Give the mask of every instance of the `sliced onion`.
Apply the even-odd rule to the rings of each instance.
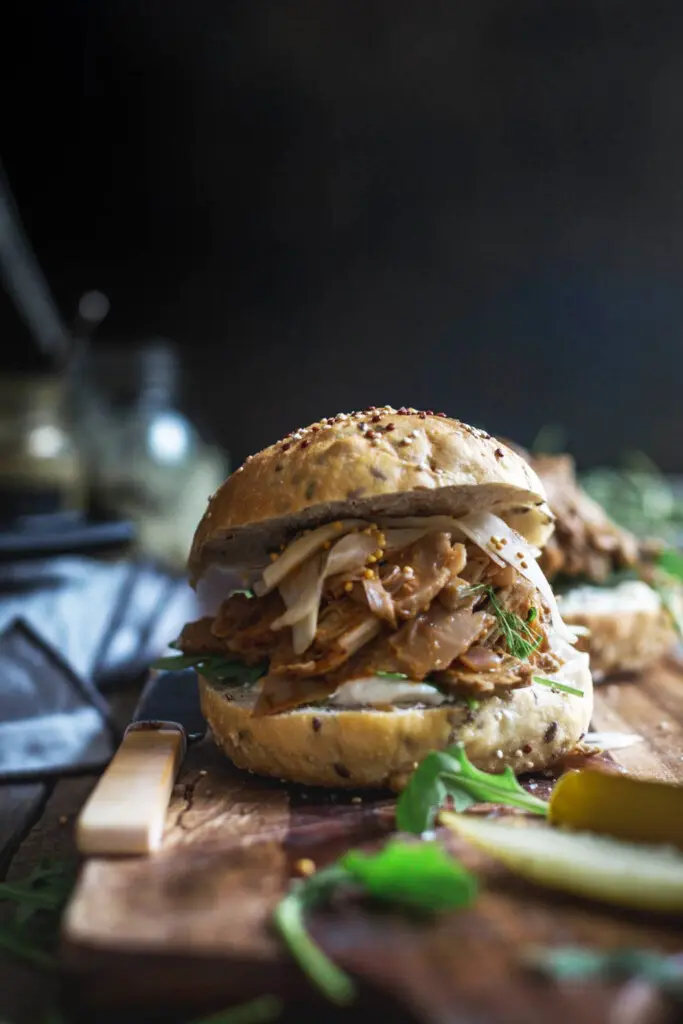
[[[303,653],[313,641],[316,633],[323,583],[328,576],[364,567],[368,557],[376,548],[377,540],[370,535],[354,533],[341,538],[325,556],[319,550],[280,581],[279,590],[287,610],[272,623],[271,628],[276,631],[291,625],[294,652],[298,655]]]
[[[467,518],[459,521],[458,526],[461,533],[475,544],[489,556],[492,561],[500,567],[504,567],[507,563],[501,556],[497,549],[491,542],[492,533],[478,522],[471,522]],[[471,517],[476,520],[481,518],[479,515]]]
[[[316,553],[281,581],[279,590],[287,610],[271,623],[271,629],[276,630],[293,625],[310,615],[311,611],[318,608],[320,602],[323,576],[323,559],[320,553]]]
[[[484,512],[470,515],[458,521],[461,530],[495,561],[501,560],[512,566],[536,588],[550,611],[553,628],[557,634],[569,643],[576,642],[576,636],[563,621],[552,589],[536,560],[539,553],[537,549],[531,546],[503,520],[491,513]],[[502,545],[494,546],[491,541],[491,537],[507,541]]]
[[[364,567],[369,557],[376,550],[378,543],[376,535],[369,535],[363,532],[348,534],[336,543],[329,551],[324,573],[325,577],[353,571]]]
[[[277,559],[263,570],[262,579],[254,584],[254,591],[257,596],[263,596],[271,591],[291,572],[317,551],[321,549],[326,542],[342,536],[352,530],[367,525],[361,520],[354,520],[350,519],[335,523],[327,524],[316,529],[292,542]]]
[[[366,564],[368,556],[375,550],[377,541],[368,535],[355,533],[342,538],[324,557],[320,552],[312,556],[286,576],[278,586],[287,611],[272,622],[271,629],[276,630],[291,626],[310,615],[311,611],[319,607],[324,579],[332,575],[361,568]]]
[[[432,528],[421,529],[413,528],[388,528],[383,530],[385,540],[384,549],[390,551],[401,550],[408,547],[419,540],[430,532],[434,532]]]

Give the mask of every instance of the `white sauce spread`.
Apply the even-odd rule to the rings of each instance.
[[[660,596],[643,581],[626,581],[613,587],[599,587],[584,585],[572,589],[557,599],[563,616],[569,618],[573,615],[579,615],[587,613],[598,614],[613,614],[617,612],[657,612],[661,606]]]
[[[396,680],[375,676],[371,677],[355,679],[342,684],[326,703],[338,706],[417,704],[439,705],[446,701],[446,696],[433,686],[424,682],[413,682],[409,680]]]

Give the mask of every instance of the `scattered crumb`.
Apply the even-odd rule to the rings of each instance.
[[[665,721],[661,721],[658,726],[659,731],[666,731],[670,729],[671,727],[669,722]]]
[[[311,858],[301,858],[294,865],[295,869],[301,876],[306,877],[310,876],[316,872],[316,864]]]
[[[212,796],[212,790],[207,789],[205,793],[206,796],[208,797]]]
[[[61,825],[66,825],[68,821],[68,817],[65,815],[63,815],[59,817],[59,824]]]
[[[203,777],[207,775],[207,770],[203,769],[199,771],[199,775]]]
[[[351,799],[351,803],[355,804],[359,804],[362,802],[362,798],[359,796],[353,796]]]

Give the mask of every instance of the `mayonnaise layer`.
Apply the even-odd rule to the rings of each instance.
[[[363,705],[394,705],[421,704],[438,705],[444,703],[447,698],[436,688],[428,683],[405,680],[395,680],[375,676],[355,679],[342,684],[328,700],[329,704],[345,707]]]

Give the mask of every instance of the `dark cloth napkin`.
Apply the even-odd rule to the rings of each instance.
[[[151,661],[163,653],[187,621],[197,617],[196,597],[186,582],[149,563],[124,561],[104,562],[78,555],[0,564],[0,779],[88,770],[104,766],[113,754],[116,742],[105,695],[143,675]]]

